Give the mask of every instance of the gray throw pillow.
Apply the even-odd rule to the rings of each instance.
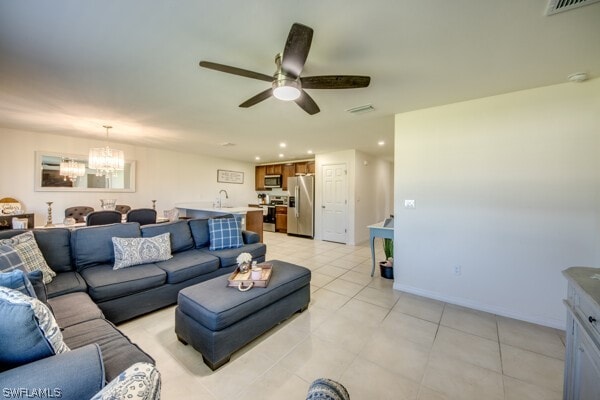
[[[170,234],[169,232],[152,237],[142,238],[124,238],[112,237],[114,249],[115,262],[113,268],[115,270],[131,266],[161,261],[167,260],[172,257],[171,252]]]

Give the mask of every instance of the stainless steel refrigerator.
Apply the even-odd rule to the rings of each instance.
[[[288,190],[290,194],[288,201],[287,233],[293,235],[305,236],[313,238],[314,234],[314,176],[299,176],[288,178]]]

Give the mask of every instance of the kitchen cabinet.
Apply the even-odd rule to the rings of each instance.
[[[295,164],[293,163],[288,163],[283,166],[282,181],[282,190],[287,190],[287,179],[290,177],[294,177],[295,175]]]
[[[260,242],[263,243],[263,212],[260,208],[255,211],[246,211],[246,230],[254,232],[258,234],[260,238]]]
[[[285,206],[276,206],[276,221],[275,228],[276,232],[286,233],[287,231],[287,207]]]
[[[315,161],[308,161],[307,164],[307,173],[310,174],[315,174]]]
[[[267,165],[266,168],[266,175],[282,175],[283,164],[275,164],[273,165]]]
[[[264,184],[264,180],[266,173],[266,166],[256,166],[255,171],[255,190],[260,191],[265,190]]]
[[[562,272],[568,281],[568,287],[567,298],[564,303],[567,309],[566,348],[563,392],[563,398],[569,400],[576,400],[597,399],[600,392],[600,282],[600,268],[572,267]]]
[[[308,169],[307,162],[297,162],[299,163],[295,163],[295,172],[296,174],[305,175],[308,173]]]

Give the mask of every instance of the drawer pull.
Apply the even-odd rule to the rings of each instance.
[[[596,318],[595,318],[591,316],[589,316],[588,319],[589,322],[593,324],[594,323],[597,321]]]

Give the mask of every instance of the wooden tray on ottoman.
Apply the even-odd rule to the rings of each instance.
[[[239,267],[229,276],[228,281],[228,286],[237,288],[241,290],[247,287],[259,287],[266,288],[272,276],[272,264],[268,263],[263,263],[256,265],[262,268],[262,274],[261,279],[257,280],[251,279],[251,269],[246,273],[240,273]]]

